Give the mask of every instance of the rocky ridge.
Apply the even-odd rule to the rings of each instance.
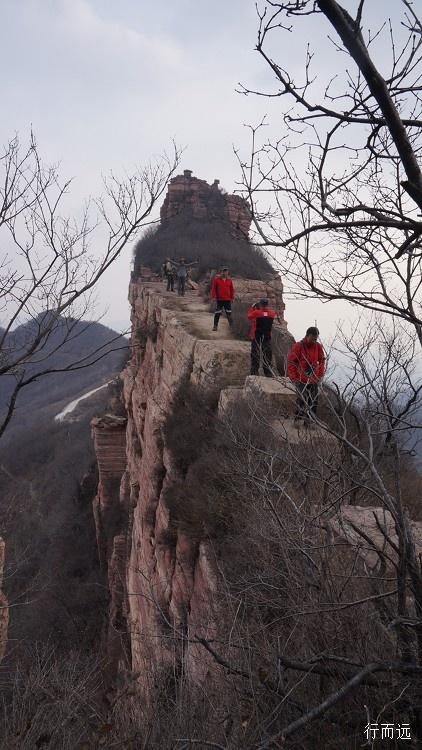
[[[212,315],[196,292],[189,292],[183,299],[162,291],[162,285],[154,281],[133,281],[130,286],[130,300],[132,307],[132,357],[122,376],[127,419],[110,416],[93,420],[92,427],[98,461],[100,482],[94,506],[99,553],[103,568],[107,568],[110,591],[110,624],[108,634],[109,653],[117,664],[124,666],[129,656],[131,669],[144,675],[152,653],[158,670],[170,666],[182,658],[179,641],[166,637],[170,629],[211,633],[216,628],[215,599],[217,576],[213,550],[208,542],[193,540],[179,531],[175,540],[170,515],[164,499],[167,488],[180,477],[163,439],[162,428],[180,383],[188,381],[204,390],[211,388],[242,387],[250,368],[250,347],[248,342],[234,340],[224,319],[217,334],[212,333]],[[183,651],[184,667],[197,679],[203,679],[207,670],[206,662],[195,658],[195,648]],[[265,282],[256,282],[243,292],[243,297],[253,299],[271,292]],[[283,320],[282,286],[280,281],[278,291],[279,314]]]
[[[241,382],[249,365],[247,343],[223,339],[217,341],[199,340],[195,334],[201,322],[201,312],[208,321],[209,315],[191,301],[192,311],[186,312],[181,305],[173,309],[173,299],[160,291],[161,284],[133,284],[129,287],[133,310],[133,358],[123,374],[124,391],[127,419],[108,417],[93,421],[94,440],[99,459],[100,484],[94,506],[98,533],[98,546],[103,566],[108,567],[110,598],[109,652],[121,659],[123,652],[118,654],[119,625],[124,625],[119,634],[124,642],[126,622],[129,630],[132,669],[144,673],[151,654],[155,653],[158,668],[171,664],[175,656],[169,652],[166,634],[169,625],[187,627],[186,612],[195,610],[203,596],[210,600],[209,588],[214,586],[211,571],[211,553],[206,544],[199,545],[180,534],[175,545],[169,542],[171,520],[163,499],[166,487],[178,477],[163,443],[161,430],[175,393],[183,379],[190,378],[191,382],[205,388],[220,383]]]
[[[191,170],[184,170],[183,175],[178,175],[170,180],[167,194],[160,213],[162,223],[183,212],[187,212],[196,219],[225,219],[231,226],[233,235],[242,238],[247,238],[252,218],[250,210],[246,202],[239,196],[232,194],[227,194],[220,191],[218,178],[210,185],[205,180],[194,177]]]
[[[195,290],[183,298],[164,292],[159,281],[137,281],[130,284],[130,300],[132,307],[132,358],[122,374],[126,418],[110,416],[93,421],[93,433],[98,458],[100,481],[94,506],[100,559],[108,575],[110,594],[110,613],[107,649],[116,669],[128,668],[137,675],[146,697],[159,672],[183,669],[195,683],[212,677],[213,665],[197,644],[186,639],[187,634],[210,639],[218,632],[218,605],[219,575],[213,547],[209,541],[195,539],[175,528],[165,499],[166,490],[181,478],[164,438],[163,427],[180,384],[189,381],[205,392],[211,388],[220,390],[219,413],[220,418],[240,399],[265,403],[275,416],[272,426],[281,441],[293,447],[309,440],[328,456],[336,449],[336,440],[320,430],[307,434],[296,427],[292,419],[295,394],[287,379],[270,380],[249,375],[249,343],[233,339],[224,319],[217,334],[212,333],[212,316]],[[334,517],[329,521],[332,533],[356,547],[346,516],[344,524]],[[249,282],[250,290],[245,283],[244,300],[269,295],[264,282]],[[373,509],[351,509],[354,523],[366,528]],[[283,306],[281,292],[277,304],[283,321]]]

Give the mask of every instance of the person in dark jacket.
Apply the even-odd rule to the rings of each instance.
[[[232,309],[232,303],[234,299],[234,288],[233,283],[228,274],[228,268],[223,268],[220,274],[218,274],[214,277],[212,287],[212,297],[216,302],[216,311],[214,317],[213,331],[217,331],[220,317],[223,311],[225,311],[229,325],[230,327],[232,323],[231,317]]]
[[[163,277],[167,280],[167,291],[174,292],[174,285],[175,271],[172,263],[170,258],[166,258],[166,260],[162,266]]]
[[[306,423],[316,415],[318,403],[318,385],[325,373],[325,354],[322,345],[318,342],[319,330],[315,327],[309,327],[306,332],[305,338],[293,345],[288,355],[288,376],[295,386],[297,392],[296,411],[295,420],[304,419]]]
[[[252,305],[247,314],[248,318],[251,322],[250,336],[251,340],[251,375],[258,375],[260,363],[261,353],[264,375],[267,377],[273,377],[272,366],[272,357],[271,334],[274,320],[277,316],[276,312],[270,308],[268,299],[261,299],[259,303]]]
[[[195,265],[200,261],[198,260],[194,261],[188,264],[183,257],[178,261],[171,260],[170,261],[175,269],[175,274],[177,279],[178,285],[178,296],[185,296],[185,288],[189,273],[189,269]]]

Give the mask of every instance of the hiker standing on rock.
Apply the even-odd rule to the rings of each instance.
[[[188,277],[189,269],[200,261],[197,260],[187,264],[185,260],[182,256],[179,261],[170,261],[174,266],[177,279],[178,283],[178,296],[185,296],[185,290],[186,282]]]
[[[212,297],[216,302],[216,311],[214,317],[214,322],[213,331],[217,331],[220,317],[224,309],[226,314],[229,326],[231,327],[232,323],[231,317],[232,311],[232,303],[234,299],[234,288],[232,280],[228,275],[228,268],[224,267],[221,271],[221,273],[216,275],[213,280],[212,289]]]
[[[267,377],[273,377],[272,366],[272,356],[271,333],[274,320],[277,316],[277,312],[270,308],[268,299],[264,298],[258,303],[254,303],[248,311],[247,315],[251,323],[250,335],[251,341],[251,375],[258,375],[259,373],[261,354],[264,374]]]
[[[163,276],[167,281],[167,291],[171,291],[174,292],[174,281],[175,273],[172,262],[170,258],[166,258],[166,260],[162,266]]]
[[[288,376],[295,386],[297,394],[295,421],[303,419],[305,424],[309,424],[309,419],[315,417],[318,404],[318,395],[319,383],[325,373],[325,353],[322,345],[318,342],[319,330],[315,327],[309,327],[306,332],[305,338],[293,345],[288,355]]]

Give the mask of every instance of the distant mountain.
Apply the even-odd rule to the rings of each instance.
[[[3,438],[9,442],[21,430],[31,429],[34,424],[54,416],[71,400],[109,380],[121,370],[128,354],[127,339],[109,328],[95,322],[77,321],[66,318],[59,318],[55,323],[52,333],[44,344],[24,366],[25,377],[37,375],[46,369],[59,370],[40,377],[20,391],[12,421]],[[3,358],[11,358],[24,351],[27,343],[32,340],[40,326],[42,315],[11,332],[6,338],[2,352]],[[14,386],[15,380],[14,376],[0,376],[0,413],[5,410]],[[75,365],[79,362],[78,369],[71,371],[62,371]]]
[[[62,370],[81,359],[87,365],[74,372],[57,372],[43,376],[21,391],[14,416],[0,443],[0,535],[6,540],[6,585],[9,601],[16,605],[25,602],[25,606],[12,606],[11,611],[9,659],[21,645],[42,641],[64,650],[74,647],[91,649],[97,641],[107,601],[106,592],[98,564],[92,506],[97,484],[96,466],[89,424],[93,416],[118,409],[120,386],[115,377],[122,368],[128,353],[128,340],[101,324],[60,319],[42,350],[25,367],[26,376],[42,372],[47,367]],[[19,327],[7,337],[2,358],[24,350],[25,343],[32,339],[41,321],[36,319],[25,326]],[[2,376],[0,380],[0,403],[4,409],[13,386],[13,378]],[[74,407],[61,422],[54,418],[66,407]],[[73,404],[81,396],[98,388],[94,394]],[[113,380],[107,388],[98,387]]]

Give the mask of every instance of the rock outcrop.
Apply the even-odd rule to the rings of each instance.
[[[181,299],[162,292],[158,283],[139,281],[130,284],[130,300],[132,307],[132,357],[122,376],[127,419],[108,416],[93,421],[93,432],[99,467],[99,488],[94,504],[100,560],[107,573],[110,592],[110,625],[108,633],[109,655],[116,665],[128,656],[122,630],[127,629],[132,670],[142,675],[141,681],[145,689],[161,670],[171,669],[182,660],[192,679],[205,679],[209,668],[206,660],[196,658],[195,646],[187,647],[182,638],[188,631],[208,636],[215,632],[217,615],[215,601],[217,578],[213,550],[209,542],[193,539],[174,528],[165,499],[167,489],[181,478],[163,438],[163,425],[169,414],[177,390],[182,383],[188,381],[205,391],[243,385],[250,366],[250,344],[230,337],[211,339],[211,316],[206,306],[194,292]],[[169,639],[169,631],[177,637]]]
[[[93,503],[93,509],[96,529],[98,554],[101,568],[108,578],[110,598],[106,650],[113,670],[127,655],[126,600],[126,568],[128,556],[128,529],[130,517],[130,494],[128,486],[126,446],[126,429],[127,419],[112,415],[107,415],[101,418],[95,418],[92,422],[92,432],[97,459],[99,479],[97,494]]]
[[[129,296],[132,312],[131,358],[122,375],[125,417],[108,415],[91,423],[99,469],[98,493],[94,503],[99,558],[109,584],[109,619],[106,637],[109,660],[113,671],[128,668],[136,674],[146,702],[153,694],[152,688],[163,675],[171,679],[181,672],[194,683],[212,682],[216,666],[198,642],[202,638],[218,638],[218,624],[225,615],[219,611],[219,577],[216,553],[208,537],[191,534],[173,518],[169,497],[176,486],[186,488],[184,475],[167,440],[166,427],[181,388],[190,383],[200,394],[219,393],[218,413],[222,421],[242,403],[263,409],[274,440],[288,451],[306,452],[326,463],[339,451],[338,441],[323,429],[306,430],[293,421],[296,394],[290,382],[282,377],[276,381],[250,375],[250,343],[235,339],[223,319],[217,332],[212,333],[212,318],[208,305],[201,300],[205,282],[182,298],[164,291],[158,275],[141,265],[131,277]],[[187,171],[171,180],[161,212],[162,224],[183,213],[198,219],[228,221],[235,236],[247,237],[251,220],[249,208],[241,198],[222,193],[216,180],[212,186]],[[260,280],[235,278],[236,299],[247,304],[266,296],[279,316],[279,338],[290,344],[284,313],[283,284],[277,273]],[[369,538],[376,530],[365,509],[346,510],[343,519],[333,513],[328,530],[354,548],[353,523],[367,525]]]
[[[251,212],[246,202],[240,196],[223,194],[219,187],[219,180],[215,180],[211,186],[204,180],[194,177],[191,170],[184,170],[183,175],[178,175],[170,180],[168,191],[160,213],[162,223],[184,212],[198,219],[219,219],[228,221],[232,228],[234,235],[243,238],[247,238],[251,223]]]
[[[242,401],[265,408],[275,437],[289,451],[307,451],[328,463],[339,448],[336,439],[320,429],[310,431],[297,426],[293,419],[295,392],[287,379],[270,380],[249,375],[249,343],[233,339],[223,320],[216,335],[211,334],[212,318],[206,305],[194,291],[182,299],[164,291],[156,281],[133,281],[130,286],[130,300],[132,307],[132,358],[122,374],[127,419],[109,416],[93,421],[93,430],[98,459],[100,481],[94,506],[100,558],[107,574],[110,594],[110,614],[107,638],[109,656],[114,667],[129,667],[138,677],[146,701],[152,694],[151,688],[162,675],[184,674],[195,683],[213,682],[215,666],[211,658],[198,644],[198,638],[218,638],[218,624],[224,615],[219,610],[219,576],[215,551],[210,541],[191,535],[174,523],[167,500],[169,490],[184,479],[166,440],[164,426],[174,404],[178,389],[184,383],[191,383],[203,391],[219,390],[219,414],[222,419]],[[329,533],[343,540],[362,557],[362,564],[371,565],[376,556],[376,546],[382,543],[375,516],[386,518],[381,509],[345,507],[341,515],[334,510],[328,521]],[[353,531],[360,525],[374,542],[374,550],[368,551]],[[418,526],[417,546],[422,542]]]
[[[368,570],[374,573],[379,569],[381,557],[386,552],[386,538],[390,539],[387,558],[392,566],[397,557],[396,550],[399,544],[394,520],[390,512],[380,507],[349,506],[342,507],[341,514],[335,514],[329,521],[330,526],[335,535],[344,540],[359,552],[360,557]],[[421,559],[422,553],[422,522],[409,521],[416,553],[416,559]]]
[[[164,440],[162,428],[180,383],[188,381],[202,389],[223,388],[226,384],[242,384],[249,368],[249,347],[246,342],[227,340],[213,341],[197,335],[198,318],[178,310],[175,301],[164,296],[152,285],[131,284],[130,292],[133,314],[135,348],[132,360],[123,375],[125,404],[128,412],[127,447],[127,468],[132,488],[133,520],[131,530],[131,547],[127,576],[129,610],[128,617],[132,650],[132,668],[137,671],[151,670],[151,653],[157,670],[170,667],[180,661],[182,650],[185,665],[191,675],[197,678],[200,664],[183,642],[183,635],[200,627],[208,633],[214,630],[214,595],[216,587],[216,573],[213,567],[214,552],[207,541],[198,542],[179,532],[175,536],[165,498],[167,488],[180,478]],[[177,637],[170,641],[166,636],[172,629]],[[149,331],[150,335],[146,342],[142,338],[143,331]]]

